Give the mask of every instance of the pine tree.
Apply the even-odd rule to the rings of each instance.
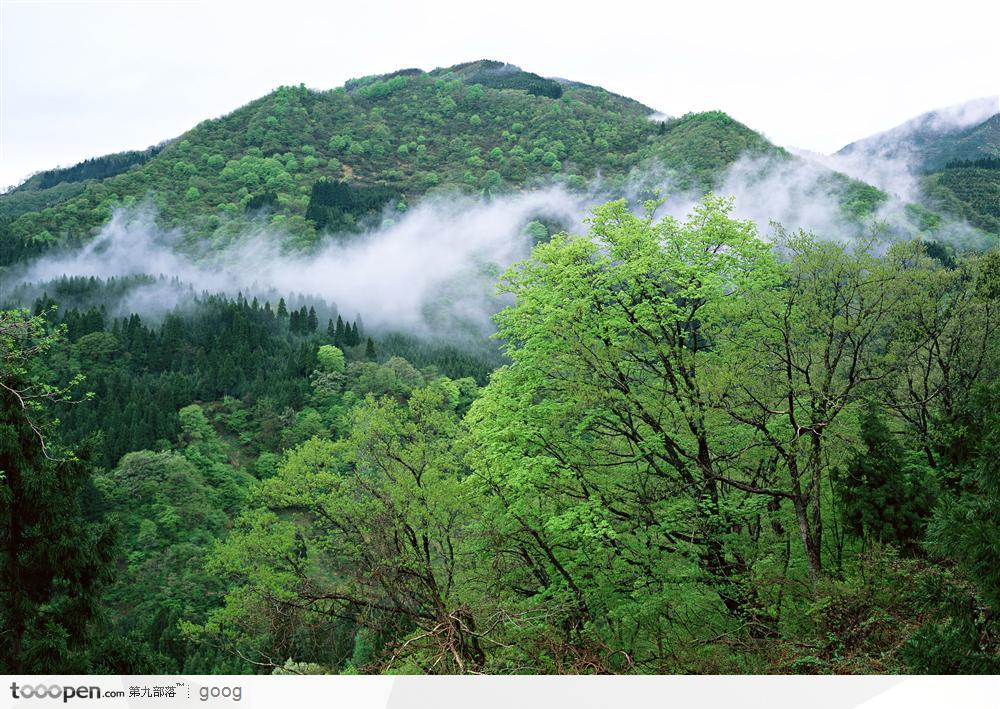
[[[912,460],[907,460],[903,449],[886,426],[875,407],[871,406],[862,414],[861,425],[863,449],[852,457],[843,476],[837,473],[836,480],[841,499],[841,511],[846,531],[861,539],[896,544],[905,549],[914,550],[933,502],[934,494],[931,472]]]
[[[21,312],[0,312],[0,439],[0,544],[0,636],[4,647],[0,655],[0,671],[7,673],[76,673],[88,671],[84,641],[98,607],[98,590],[110,572],[113,552],[112,536],[108,526],[88,521],[82,512],[81,495],[88,484],[90,473],[85,454],[77,455],[59,448],[51,433],[49,406],[67,399],[78,378],[63,388],[46,384],[44,370],[47,353],[60,342],[61,334],[47,333],[42,317],[29,318]]]
[[[368,336],[367,340],[365,352],[365,358],[370,361],[375,361],[377,357],[375,346],[372,338]]]
[[[345,344],[345,330],[344,323],[340,315],[338,315],[336,323],[334,339],[334,344],[339,347],[343,347]]]

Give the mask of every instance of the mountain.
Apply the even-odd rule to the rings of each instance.
[[[332,91],[313,91],[304,86],[282,87],[221,118],[206,121],[154,151],[41,173],[0,199],[0,265],[22,260],[56,245],[81,243],[109,219],[113,207],[151,201],[165,226],[181,225],[195,235],[224,238],[261,214],[305,245],[316,239],[317,230],[349,228],[388,202],[404,209],[408,200],[440,191],[488,192],[522,189],[549,180],[577,188],[598,176],[611,184],[620,183],[639,163],[655,161],[672,171],[677,185],[710,188],[714,175],[747,151],[773,153],[779,150],[756,132],[720,112],[693,114],[661,122],[649,120],[654,109],[597,87],[569,81],[546,79],[509,64],[484,60],[426,72],[414,69],[353,80]],[[124,167],[126,171],[114,175],[112,166]]]
[[[335,90],[315,91],[300,85],[280,88],[220,118],[205,121],[180,136],[151,149],[94,159],[73,167],[42,172],[0,198],[0,267],[28,259],[53,247],[83,244],[107,222],[116,207],[151,203],[162,227],[182,227],[188,238],[224,243],[251,223],[266,223],[290,235],[291,244],[308,248],[325,232],[349,232],[375,220],[386,207],[404,212],[411,201],[429,194],[461,192],[490,195],[556,183],[581,191],[598,179],[605,192],[619,192],[637,175],[655,174],[675,191],[706,191],[718,186],[725,170],[746,155],[790,163],[798,160],[751,129],[718,110],[662,120],[649,106],[594,86],[562,79],[548,79],[502,62],[483,60],[428,71],[409,69],[351,80]],[[868,185],[832,173],[820,177],[826,188],[836,190],[847,215],[863,218],[885,201],[887,195]]]
[[[978,229],[1000,235],[1000,102],[996,96],[977,100],[925,113],[889,130],[849,144],[832,156],[831,165],[841,167],[860,179],[869,179],[890,192],[902,192],[909,198],[936,212],[963,220]]]
[[[921,181],[923,200],[930,208],[965,220],[975,227],[1000,235],[1000,113],[996,113],[984,121],[943,137],[933,147],[924,163],[925,168],[933,168]]]
[[[873,159],[906,161],[917,174],[930,173],[942,169],[950,162],[975,160],[1000,156],[1000,98],[988,97],[924,113],[889,130],[852,143],[840,149],[836,154],[840,156],[863,155]]]

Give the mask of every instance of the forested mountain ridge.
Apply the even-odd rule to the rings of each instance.
[[[895,164],[898,171],[912,174],[912,197],[934,211],[960,219],[981,230],[1000,235],[1000,99],[992,97],[925,113],[894,128],[847,145],[832,157],[853,161]]]
[[[910,159],[917,173],[930,173],[943,169],[949,162],[970,161],[1000,156],[1000,99],[992,97],[973,101],[953,107],[926,112],[889,130],[853,142],[836,151],[838,155],[861,153],[873,157]]]
[[[190,235],[223,240],[245,228],[249,220],[261,220],[291,235],[300,246],[314,243],[320,231],[350,230],[387,205],[404,211],[409,201],[432,192],[454,191],[489,195],[553,182],[580,190],[596,179],[610,191],[652,168],[676,190],[713,188],[724,169],[746,154],[794,159],[754,131],[716,110],[656,122],[652,108],[587,84],[543,78],[499,62],[479,61],[427,72],[414,69],[353,80],[330,92],[285,86],[218,119],[207,120],[157,150],[98,159],[70,168],[42,173],[0,199],[0,266],[26,259],[56,245],[83,243],[105,223],[115,207],[151,201],[163,226],[182,226]],[[862,211],[873,209],[885,196],[855,181],[841,180],[842,186],[864,196]],[[100,179],[100,167],[112,164],[132,168]],[[334,192],[326,185],[342,183]],[[85,181],[55,181],[91,177]]]
[[[37,191],[46,190],[58,185],[104,179],[124,172],[151,159],[161,151],[165,143],[142,150],[126,151],[88,159],[70,167],[46,170],[36,173],[14,188],[13,192]]]
[[[962,161],[950,162],[941,170],[924,176],[921,183],[926,202],[941,213],[954,215],[983,230],[1000,235],[1000,158],[987,158],[973,161]]]
[[[923,202],[934,210],[963,219],[973,226],[995,234],[1000,234],[1000,111],[982,122],[959,131],[938,141],[922,162],[928,172],[922,177],[920,185]]]

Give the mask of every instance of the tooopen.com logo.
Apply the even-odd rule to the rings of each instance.
[[[29,684],[22,685],[12,682],[10,686],[13,699],[61,699],[65,703],[72,699],[93,699],[119,697],[125,697],[124,690],[116,691],[112,690],[102,692],[101,688],[93,686],[70,686],[37,684],[33,685]]]

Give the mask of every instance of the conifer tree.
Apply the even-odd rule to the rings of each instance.
[[[334,338],[334,344],[339,347],[345,344],[345,328],[344,323],[340,315],[338,315],[336,323]]]
[[[89,482],[90,471],[84,455],[61,449],[53,436],[50,406],[69,401],[71,389],[80,382],[79,376],[63,387],[47,383],[46,356],[61,340],[62,332],[47,333],[42,317],[28,317],[25,311],[0,312],[0,521],[0,634],[3,650],[0,654],[0,671],[7,673],[41,672],[74,673],[87,671],[85,644],[88,628],[98,608],[98,592],[108,573],[113,551],[112,536],[108,525],[88,521],[82,511],[81,496]]]

